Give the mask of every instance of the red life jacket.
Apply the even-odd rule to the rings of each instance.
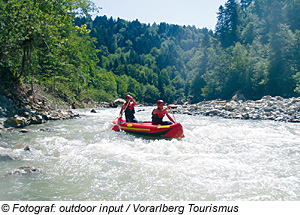
[[[133,102],[130,102],[128,105],[128,107],[126,103],[127,108],[132,111],[134,107]]]
[[[160,118],[162,119],[165,115],[167,113],[164,113],[157,111],[157,108],[155,108],[152,113],[152,115],[156,115]]]
[[[126,118],[130,117],[134,118],[135,111],[134,106],[133,104],[135,103],[131,102],[129,104],[128,103],[126,104],[125,102],[125,104],[127,107],[125,110],[125,116]],[[128,106],[126,105],[128,104]]]

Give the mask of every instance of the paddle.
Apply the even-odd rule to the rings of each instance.
[[[118,116],[113,122],[115,124],[117,124],[113,126],[112,130],[116,131],[116,132],[120,130],[120,122],[122,118],[123,110],[121,114],[120,112],[119,118]],[[126,110],[130,102],[128,100],[128,102],[124,110]]]
[[[177,107],[177,105],[168,105],[172,107],[170,109],[173,116],[173,118],[176,124],[176,120],[174,114],[172,110],[173,107]]]
[[[118,119],[116,126],[115,124],[114,127],[111,129],[117,132],[118,130],[119,132],[119,119],[121,118],[117,117],[116,119]],[[115,120],[114,119],[114,121],[115,121]]]
[[[178,105],[172,104],[168,105],[172,108],[176,108],[180,106]]]

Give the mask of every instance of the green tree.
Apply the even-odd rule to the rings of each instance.
[[[285,14],[291,27],[291,30],[295,31],[300,29],[300,12],[299,14],[300,8],[300,2],[297,0],[287,0],[286,3],[285,10]]]
[[[270,49],[268,44],[262,44],[259,38],[256,38],[248,50],[249,56],[249,63],[250,67],[249,68],[251,81],[251,85],[252,89],[251,91],[247,93],[250,98],[258,99],[259,98],[266,94],[266,88],[268,80],[269,58],[269,51]]]
[[[281,25],[280,30],[272,35],[270,44],[271,48],[270,61],[270,65],[268,77],[269,81],[268,82],[268,92],[272,95],[293,96],[294,90],[296,86],[293,79],[293,76],[296,72],[294,68],[293,61],[293,48],[295,43],[294,36],[290,29],[285,25]]]
[[[151,104],[155,104],[156,102],[160,97],[160,93],[158,89],[155,86],[148,84],[145,86],[145,90],[144,101]]]
[[[232,55],[230,67],[229,66],[228,82],[226,85],[226,90],[225,95],[227,98],[237,91],[240,91],[245,94],[249,92],[250,88],[251,89],[249,85],[251,84],[250,79],[250,73],[249,69],[250,67],[249,62],[248,53],[246,49],[242,44],[238,43],[236,43],[232,50]]]
[[[206,83],[204,80],[203,76],[206,72],[208,69],[208,60],[209,62],[208,55],[208,50],[206,49],[204,49],[203,55],[199,61],[200,61],[200,64],[195,77],[193,81],[192,82],[191,90],[191,94],[193,97],[192,102],[198,102],[204,99],[202,92],[202,89],[205,87]]]
[[[216,26],[215,33],[217,38],[219,38],[222,45],[225,48],[235,44],[235,43],[239,41],[240,37],[240,31],[239,27],[240,23],[240,8],[236,0],[229,0],[225,3],[225,7],[221,6],[220,5],[218,15],[217,19],[218,19]]]
[[[64,42],[65,37],[72,31],[74,27],[72,21],[75,15],[75,11],[78,11],[79,6],[83,6],[82,11],[88,12],[88,8],[93,4],[89,1],[83,0],[76,1],[75,4],[72,0],[58,1],[60,0],[46,1],[8,0],[10,1],[1,1],[0,8],[0,21],[1,25],[0,44],[0,55],[1,71],[5,70],[8,73],[7,76],[13,77],[15,81],[19,81],[22,76],[27,74],[31,70],[36,68],[31,68],[32,54],[37,49],[46,46],[50,51],[52,47]]]

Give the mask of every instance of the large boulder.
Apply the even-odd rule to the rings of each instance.
[[[41,124],[45,121],[43,121],[43,117],[40,115],[37,115],[30,117],[30,124]]]
[[[11,127],[18,128],[22,128],[26,126],[27,125],[28,125],[27,119],[25,117],[15,116],[16,117],[11,117],[7,119],[4,123],[4,127],[7,128]]]
[[[246,100],[245,96],[241,93],[239,92],[241,91],[237,91],[234,96],[233,96],[231,100],[234,101],[239,102],[237,101],[242,101],[242,102],[246,101]]]
[[[118,105],[121,105],[125,103],[126,101],[123,99],[121,98],[117,98],[119,99],[114,100],[114,103]]]

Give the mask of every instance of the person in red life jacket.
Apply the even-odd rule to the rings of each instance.
[[[135,115],[134,117],[135,111],[134,106],[138,104],[136,102],[131,95],[126,95],[125,100],[126,98],[126,102],[123,105],[120,112],[120,119],[124,110],[125,110],[125,114],[126,122],[132,122],[136,123],[138,122],[135,117]]]
[[[157,103],[157,107],[153,110],[152,115],[152,124],[157,125],[157,124],[164,125],[168,125],[174,123],[176,122],[172,119],[167,110],[171,108],[171,106],[166,107],[165,109],[163,108],[164,104],[164,101],[162,100],[158,100]],[[166,114],[170,121],[161,121]]]

